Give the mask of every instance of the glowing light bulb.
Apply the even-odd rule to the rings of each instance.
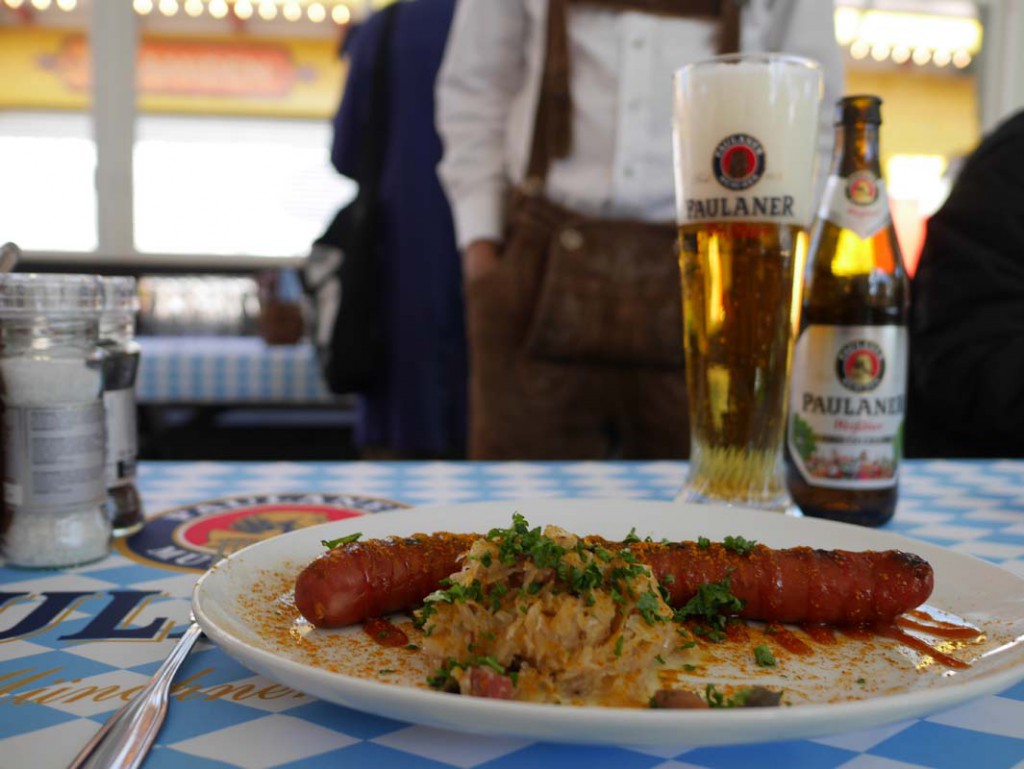
[[[317,23],[324,21],[326,17],[326,11],[323,5],[318,2],[312,2],[307,9],[307,15],[310,21]]]
[[[888,45],[881,43],[877,43],[871,47],[871,57],[875,60],[880,62],[889,58],[890,53],[890,49]]]
[[[850,55],[855,59],[864,59],[870,52],[870,47],[868,43],[862,40],[856,40],[850,47]]]
[[[949,65],[952,59],[952,55],[949,51],[943,50],[936,50],[932,57],[933,64],[938,67],[945,67]]]
[[[926,65],[931,60],[931,52],[928,48],[915,48],[912,58],[914,63],[920,66]]]
[[[20,8],[23,4],[24,0],[5,0],[7,6],[12,9],[16,9]]]
[[[959,50],[954,53],[952,61],[955,67],[959,69],[963,69],[970,65],[972,58],[968,52],[964,50]]]
[[[911,50],[908,46],[902,45],[898,45],[892,49],[891,57],[894,62],[898,64],[902,64],[908,61],[911,56]]]
[[[57,0],[57,5],[62,11],[69,12],[73,11],[77,6],[77,0]]]
[[[268,21],[274,19],[277,15],[277,6],[270,0],[263,0],[259,4],[258,9],[258,13],[261,18]]]
[[[153,11],[154,7],[152,0],[133,0],[133,8],[135,12],[143,16],[147,15]]]
[[[51,4],[51,0],[32,0],[32,4],[38,11],[43,11],[49,8]]]
[[[226,17],[229,11],[229,10],[226,0],[210,0],[208,7],[208,10],[211,16],[216,19],[222,19]]]
[[[333,21],[338,24],[341,25],[347,24],[351,19],[351,10],[345,5],[340,4],[333,7],[331,13]]]
[[[179,10],[179,6],[177,0],[159,0],[158,8],[161,14],[170,17],[176,15]]]
[[[237,0],[234,4],[234,14],[240,19],[244,20],[249,19],[253,14],[254,10],[250,0]]]
[[[184,6],[185,13],[193,18],[202,15],[204,8],[202,0],[186,0]]]
[[[294,0],[290,0],[285,3],[282,9],[282,15],[286,20],[294,22],[302,18],[302,9],[298,2]]]

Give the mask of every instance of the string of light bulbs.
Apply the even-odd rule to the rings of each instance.
[[[909,62],[917,66],[952,67],[963,69],[969,66],[982,47],[982,26],[976,18],[846,7],[836,8],[835,27],[837,40],[854,60],[890,61],[901,66]],[[352,3],[362,0],[132,0],[134,10],[141,16],[155,14],[171,18],[180,14],[195,18],[206,15],[219,20],[231,15],[240,20],[259,19],[270,21],[280,18],[292,22],[307,20],[314,23],[331,22],[342,26],[353,19]],[[68,12],[75,10],[81,0],[2,0],[6,6],[15,10],[25,6],[44,12],[53,8]]]
[[[959,70],[968,67],[981,49],[983,33],[981,22],[974,18],[963,16],[949,16],[845,7],[836,9],[835,18],[836,37],[839,43],[848,49],[850,56],[857,60],[872,59],[879,62],[889,61],[901,65],[908,62],[921,67],[931,65],[942,69],[951,65]]]
[[[207,15],[215,19],[223,19],[231,14],[242,20],[257,18],[269,21],[279,18],[293,22],[305,19],[314,23],[330,21],[339,25],[347,24],[354,17],[350,3],[318,0],[132,0],[133,9],[141,16],[153,14],[172,17],[182,14],[195,18]],[[55,8],[67,12],[75,11],[79,4],[79,0],[3,0],[4,5],[13,10],[30,7],[38,11],[45,11]]]

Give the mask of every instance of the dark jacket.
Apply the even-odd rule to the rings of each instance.
[[[928,223],[926,242],[912,286],[910,391],[908,401],[907,456],[1024,457],[1024,110],[1010,118],[983,141],[965,163],[945,204]]]
[[[380,389],[359,398],[356,437],[358,446],[389,450],[407,457],[461,457],[465,452],[468,368],[463,311],[461,266],[449,206],[435,171],[443,150],[434,125],[434,83],[441,62],[454,9],[454,0],[417,0],[398,4],[388,60],[389,113],[379,191],[380,255],[384,272],[383,302],[388,331],[386,380]],[[373,67],[383,36],[383,16],[379,11],[362,24],[349,46],[349,74],[344,96],[335,120],[331,162],[340,173],[351,177],[357,175],[364,127],[369,118]]]

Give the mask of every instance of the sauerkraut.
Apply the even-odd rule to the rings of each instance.
[[[496,530],[476,541],[464,559],[463,566],[442,589],[430,595],[415,619],[424,632],[423,649],[438,665],[434,686],[466,693],[551,703],[647,706],[657,687],[657,669],[678,638],[673,615],[648,567],[638,562],[626,546],[613,553],[554,526],[531,528],[518,514],[509,529]]]

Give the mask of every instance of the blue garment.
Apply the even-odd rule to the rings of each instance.
[[[397,5],[388,65],[389,116],[380,192],[381,257],[384,269],[384,302],[388,333],[388,373],[381,391],[360,396],[355,440],[360,447],[379,447],[407,455],[464,456],[466,435],[467,354],[463,308],[461,266],[449,206],[435,171],[442,154],[442,144],[434,126],[434,82],[441,63],[455,0],[414,0]],[[332,163],[341,174],[353,177],[357,172],[363,126],[369,118],[373,68],[382,35],[383,16],[379,11],[361,25],[348,45],[349,73],[342,102],[335,118]]]

